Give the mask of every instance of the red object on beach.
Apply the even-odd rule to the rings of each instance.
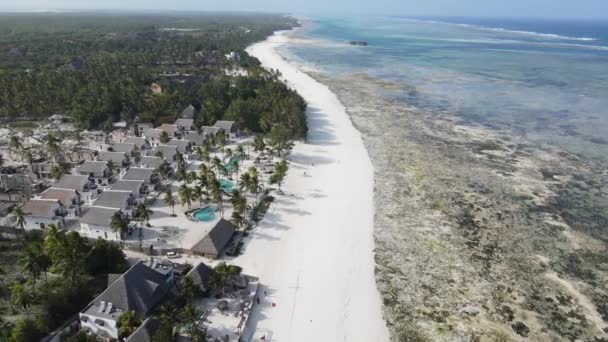
[[[272,305],[272,307],[276,307],[276,303],[273,302]]]

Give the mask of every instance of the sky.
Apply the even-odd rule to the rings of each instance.
[[[334,14],[338,13],[351,14],[385,14],[411,16],[451,16],[494,17],[511,17],[608,19],[608,0],[224,0],[220,1],[214,0],[20,0],[16,1],[0,0],[0,11],[84,10],[143,10],[160,11],[158,10],[235,11],[277,12],[300,14]]]

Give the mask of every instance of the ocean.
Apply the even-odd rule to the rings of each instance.
[[[376,282],[382,297],[385,318],[394,341],[502,341],[527,339],[541,341],[608,339],[608,285],[601,279],[608,279],[608,106],[608,22],[448,18],[412,18],[394,17],[322,17],[303,20],[303,25],[278,52],[337,94],[362,136],[374,167],[375,242]],[[350,41],[366,41],[368,46],[354,46]]]
[[[317,18],[308,22],[299,34],[311,44],[290,45],[285,52],[292,57],[333,77],[340,77],[350,73],[361,72],[386,81],[405,85],[403,91],[389,94],[408,104],[429,112],[447,112],[471,121],[502,129],[538,142],[556,144],[574,153],[580,153],[592,158],[608,159],[608,22],[445,18],[374,17],[370,18]],[[369,43],[368,47],[351,47],[347,42],[361,39]]]

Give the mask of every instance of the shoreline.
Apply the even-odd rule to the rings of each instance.
[[[276,33],[263,42],[252,45],[246,51],[260,60],[264,67],[280,71],[285,82],[308,102],[307,117],[309,128],[307,143],[297,142],[289,158],[291,165],[284,187],[286,195],[277,197],[269,212],[256,230],[251,233],[251,241],[242,255],[233,261],[260,277],[268,294],[261,305],[253,310],[250,323],[254,339],[263,336],[268,340],[299,341],[317,340],[348,341],[389,341],[389,333],[382,314],[382,306],[375,278],[374,243],[374,216],[373,167],[361,135],[356,129],[337,96],[326,87],[288,62],[276,52],[275,48],[288,42],[287,30]]]

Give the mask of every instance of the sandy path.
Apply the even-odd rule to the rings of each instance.
[[[360,135],[353,126],[341,103],[330,90],[285,61],[274,51],[274,47],[287,41],[285,36],[278,34],[266,41],[250,47],[248,51],[259,59],[265,67],[279,70],[290,86],[297,90],[309,104],[308,117],[310,131],[307,144],[297,143],[292,153],[290,171],[284,186],[285,196],[278,197],[264,220],[255,231],[243,254],[233,261],[245,268],[246,273],[259,276],[262,284],[266,286],[267,295],[253,313],[251,322],[255,332],[253,340],[258,341],[262,335],[273,341],[388,341],[388,331],[382,318],[380,297],[374,280],[373,237],[373,169]]]

